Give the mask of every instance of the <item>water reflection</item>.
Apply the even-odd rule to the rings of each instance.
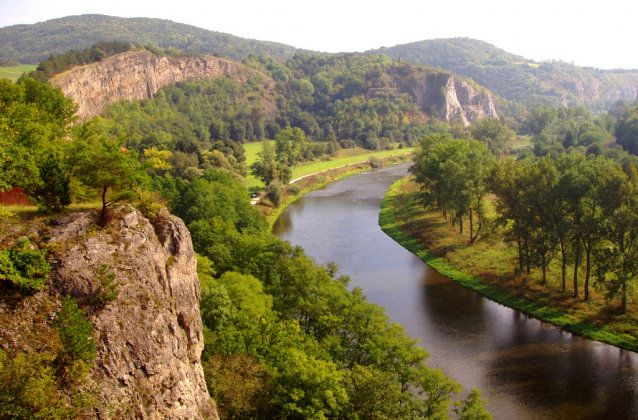
[[[351,286],[361,286],[369,300],[384,307],[391,320],[403,324],[411,335],[422,340],[422,344],[431,354],[430,365],[443,369],[467,389],[479,386],[490,401],[488,407],[497,419],[638,419],[638,355],[599,343],[576,337],[483,298],[479,295],[438,274],[383,233],[378,226],[379,204],[389,185],[406,174],[407,164],[370,172],[345,179],[302,197],[282,214],[272,230],[276,235],[301,246],[320,263],[336,262],[343,273],[352,276]]]

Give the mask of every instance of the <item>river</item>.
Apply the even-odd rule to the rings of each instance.
[[[462,385],[466,394],[471,387],[479,387],[489,401],[488,408],[496,419],[638,419],[638,354],[573,335],[484,298],[436,272],[385,234],[378,226],[379,205],[390,185],[407,174],[408,164],[400,164],[352,176],[307,194],[285,210],[274,225],[273,233],[280,238],[301,246],[320,263],[336,262],[342,273],[351,276],[351,287],[360,286],[369,300],[385,308],[390,319],[403,325],[411,336],[420,339],[424,348],[431,354],[427,364],[441,369]]]

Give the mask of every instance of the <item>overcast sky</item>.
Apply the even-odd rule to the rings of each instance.
[[[211,0],[205,1],[183,0],[0,0],[0,27],[18,24],[29,24],[66,16],[93,13],[124,17],[145,17],[160,18],[248,38],[281,42],[300,48],[329,52],[359,51],[435,38],[468,37],[485,41],[512,53],[536,60],[551,59],[573,60],[576,65],[603,68],[638,68],[638,54],[635,45],[638,14],[638,0],[609,0],[603,1],[581,0],[384,0],[324,0],[318,1],[296,0]]]

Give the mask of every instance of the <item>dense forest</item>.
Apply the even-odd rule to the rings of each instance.
[[[269,56],[247,55],[242,62],[254,71],[243,82],[224,77],[169,85],[145,102],[123,101],[109,106],[99,118],[77,124],[74,102],[41,81],[25,75],[16,83],[0,79],[0,190],[20,186],[44,214],[59,213],[73,203],[99,201],[102,222],[116,203],[128,200],[152,220],[163,205],[186,222],[198,255],[198,272],[202,288],[201,313],[205,328],[204,368],[207,384],[223,418],[396,419],[442,418],[489,419],[478,389],[452,405],[451,398],[461,386],[425,364],[427,354],[398,325],[390,323],[382,308],[368,302],[360,289],[348,289],[348,278],[339,274],[336,265],[319,266],[302,250],[272,236],[265,218],[250,205],[244,181],[249,170],[279,192],[289,179],[291,166],[315,158],[329,159],[338,149],[360,147],[370,150],[419,145],[412,171],[423,186],[420,198],[425,205],[439,210],[475,243],[488,229],[501,231],[508,244],[517,249],[520,273],[546,268],[554,260],[562,265],[562,284],[565,291],[570,265],[574,292],[587,299],[594,284],[626,311],[635,274],[638,205],[635,201],[638,106],[619,101],[608,112],[594,118],[585,107],[532,106],[508,120],[485,119],[468,126],[441,123],[435,115],[420,108],[410,94],[396,95],[385,89],[401,79],[434,70],[381,55],[363,56],[350,54],[334,56],[296,55],[283,62]],[[0,378],[18,378],[40,390],[29,395],[21,387],[0,387],[0,407],[23,417],[72,418],[95,402],[66,397],[84,381],[95,354],[93,347],[72,347],[92,334],[80,305],[68,298],[52,333],[64,344],[32,355],[13,347],[0,351]],[[17,300],[44,288],[49,271],[45,250],[27,240],[0,251],[0,285]],[[33,75],[43,80],[72,66],[96,61],[131,48],[129,43],[111,42],[47,59]],[[532,148],[513,159],[508,157],[517,130],[531,135]],[[270,139],[251,168],[246,167],[244,143]],[[275,82],[271,90],[260,83],[266,76]],[[114,299],[117,285],[108,285],[112,293],[102,298]],[[494,212],[486,210],[491,198]]]
[[[507,52],[483,41],[466,38],[428,40],[367,51],[365,55],[385,54],[394,59],[402,58],[407,61],[432,65],[469,77],[481,85],[486,87],[513,104],[508,104],[504,109],[514,108],[518,104],[530,107],[541,104],[556,107],[560,105],[569,106],[581,105],[596,113],[607,110],[618,97],[614,91],[626,86],[633,87],[633,95],[630,99],[635,100],[635,88],[638,84],[638,71],[618,70],[602,70],[578,66],[560,61],[536,62]],[[600,85],[600,95],[591,93],[591,89],[598,90]]]
[[[289,46],[273,42],[247,39],[228,34],[211,31],[167,20],[147,18],[124,18],[101,15],[81,15],[55,19],[30,25],[17,25],[0,28],[0,57],[4,60],[13,60],[25,64],[36,64],[47,58],[51,54],[59,55],[71,50],[80,51],[99,42],[118,40],[136,44],[148,44],[161,49],[171,48],[211,55],[216,53],[238,61],[252,54],[271,56],[281,59],[290,57],[295,53],[312,53]]]
[[[203,148],[202,139],[176,140],[154,154],[138,155],[128,133],[112,134],[112,119],[97,119],[73,125],[76,105],[57,90],[27,76],[16,84],[0,80],[0,142],[0,186],[5,189],[20,185],[45,214],[59,212],[74,202],[99,199],[102,224],[115,203],[131,200],[151,220],[165,204],[188,225],[198,257],[198,271],[202,288],[201,313],[206,329],[203,362],[209,389],[223,418],[311,418],[445,418],[451,414],[460,418],[488,419],[478,389],[449,409],[452,395],[461,387],[441,372],[425,365],[427,354],[397,324],[391,324],[381,307],[368,303],[360,289],[348,290],[348,277],[340,276],[335,265],[319,266],[300,249],[273,237],[263,216],[250,205],[244,185],[238,179],[244,169],[232,166],[232,157],[241,152],[241,143],[220,141],[220,150]],[[0,408],[20,418],[74,418],[97,404],[95,400],[74,397],[73,390],[84,389],[95,352],[94,345],[85,344],[93,331],[81,307],[69,297],[58,315],[46,342],[33,335],[30,353],[10,346],[0,352],[0,378],[14,378],[0,386]],[[8,297],[18,300],[44,288],[50,268],[46,259],[47,250],[25,240],[1,252],[0,282]],[[145,102],[144,109],[151,104],[186,121],[187,113],[178,113],[171,95],[187,97],[183,91],[171,86],[158,101]],[[241,88],[236,96],[229,95],[220,79],[222,103],[242,108]],[[192,154],[196,170],[178,172],[171,153],[185,160]],[[103,303],[117,298],[117,288],[105,272]],[[279,144],[301,132],[301,128],[284,129],[276,136]],[[201,164],[208,154],[212,161],[228,160],[230,168]],[[224,113],[214,112],[220,128],[225,127]],[[283,147],[278,158],[291,162]]]

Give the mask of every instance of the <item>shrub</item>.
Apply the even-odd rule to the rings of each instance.
[[[318,184],[323,183],[328,179],[323,175],[316,175],[314,179],[314,182]]]
[[[58,365],[65,367],[71,367],[77,363],[74,362],[80,362],[85,365],[91,366],[96,356],[96,344],[93,338],[94,327],[92,323],[85,319],[85,312],[79,308],[73,297],[67,296],[64,299],[61,310],[57,313],[56,327],[59,333],[63,345],[57,359]]]
[[[282,187],[283,187],[281,183],[277,181],[272,181],[267,187],[266,191],[269,198],[276,208],[280,205],[282,197]]]
[[[97,303],[102,304],[117,299],[119,292],[118,287],[120,282],[115,282],[115,274],[111,272],[112,268],[110,265],[105,264],[101,264],[99,270],[98,268],[97,276],[99,283],[99,287],[97,293],[88,300],[92,303]]]
[[[14,286],[25,292],[32,293],[42,289],[51,269],[50,265],[48,264],[42,251],[35,249],[30,249],[30,241],[27,239],[21,239],[12,249],[3,251],[0,255],[0,280],[8,281]]]
[[[288,189],[292,194],[297,195],[301,193],[301,188],[299,185],[293,184],[289,186]]]
[[[381,160],[374,156],[371,156],[369,159],[369,163],[372,169],[373,168],[378,168],[384,165],[383,164],[381,161]]]

